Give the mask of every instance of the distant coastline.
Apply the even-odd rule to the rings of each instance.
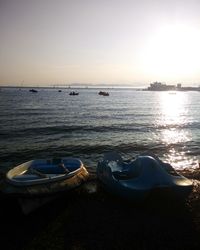
[[[29,86],[23,85],[24,86],[16,85],[4,85],[0,86],[0,91],[7,88],[14,89],[41,89],[68,89],[119,89],[117,90],[124,89],[130,89],[134,91],[200,91],[200,84],[198,87],[192,86],[184,86],[184,87],[179,83],[175,85],[168,84],[156,81],[157,82],[150,83],[149,87],[145,87],[144,83],[142,87],[137,86],[125,85],[126,86],[120,85],[105,85],[107,84],[99,85],[81,85],[83,84],[77,85],[73,84],[69,85],[55,85],[51,86],[27,85]]]
[[[68,90],[73,89],[126,89],[139,90],[143,90],[144,86],[142,87],[129,86],[125,85],[126,86],[119,85],[121,86],[115,85],[117,86],[113,85],[114,86],[110,85],[91,85],[86,86],[84,85],[71,85],[63,86],[65,85],[51,86],[32,86],[34,85],[28,86],[13,86],[7,85],[9,86],[3,85],[5,86],[0,86],[0,89],[6,88],[21,89],[33,89],[31,88],[38,89],[67,89],[65,90],[70,89]]]

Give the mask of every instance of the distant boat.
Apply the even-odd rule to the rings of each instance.
[[[109,96],[109,93],[107,92],[101,91],[97,94],[104,96]]]
[[[68,94],[70,95],[80,95],[78,94],[80,93],[76,92],[73,91]]]
[[[29,91],[33,93],[37,93],[38,91],[34,89],[30,89]]]
[[[58,92],[62,92],[62,90],[58,90]]]

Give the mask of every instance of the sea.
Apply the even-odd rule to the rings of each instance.
[[[30,92],[28,88],[2,88],[0,92],[0,169],[5,170],[27,161],[34,159],[39,159],[55,157],[66,157],[70,156],[80,158],[84,164],[95,168],[105,152],[116,151],[126,160],[133,159],[141,154],[155,154],[164,161],[170,163],[174,168],[182,170],[186,168],[193,170],[199,166],[200,154],[200,92],[186,91],[173,92],[145,91],[139,91],[129,88],[111,88],[107,89],[89,88],[72,89],[64,88],[59,92],[57,88],[39,88],[37,93]],[[104,96],[98,95],[99,90],[109,92],[109,96]],[[73,90],[80,94],[72,97],[69,94]]]

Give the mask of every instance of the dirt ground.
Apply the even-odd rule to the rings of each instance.
[[[147,249],[157,250],[162,249],[179,250],[200,249],[200,169],[193,172],[185,171],[181,173],[185,176],[194,180],[194,188],[187,200],[183,201],[157,193],[153,193],[143,204],[134,204],[115,197],[104,190],[97,180],[94,180],[73,191],[62,196],[40,208],[28,215],[23,215],[16,201],[12,199],[1,197],[0,215],[1,225],[0,229],[1,245],[1,249],[14,250],[22,249],[27,250],[44,250],[71,249],[75,250],[84,249],[136,249],[140,250]]]

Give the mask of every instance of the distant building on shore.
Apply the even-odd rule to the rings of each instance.
[[[200,91],[200,86],[198,87],[181,87],[183,86],[179,83],[176,85],[168,85],[164,83],[158,82],[157,81],[152,83],[151,83],[149,87],[143,90],[148,91]]]

